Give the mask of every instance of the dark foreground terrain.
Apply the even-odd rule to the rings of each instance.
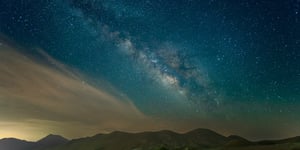
[[[58,135],[50,135],[36,142],[31,142],[10,138],[0,140],[0,150],[203,150],[268,150],[300,150],[300,137],[289,138],[289,139],[252,142],[238,136],[230,136],[226,137],[207,129],[198,129],[182,134],[180,134],[170,131],[147,132],[137,133],[113,132],[109,134],[99,134],[92,137],[70,140],[70,141]]]

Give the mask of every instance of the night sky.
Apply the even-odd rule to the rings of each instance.
[[[279,138],[300,135],[300,0],[187,0],[0,0],[0,108],[0,137],[10,136],[34,140],[50,133],[56,133],[71,138],[79,137],[117,130],[136,132],[136,131],[169,129],[182,132],[198,128],[208,128],[226,135],[237,134],[250,139]]]

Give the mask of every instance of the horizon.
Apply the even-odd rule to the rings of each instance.
[[[152,130],[137,132],[133,132],[121,131],[117,130],[105,133],[97,133],[93,135],[85,136],[82,137],[68,138],[62,135],[57,134],[53,134],[51,133],[43,136],[37,139],[33,140],[23,139],[16,137],[3,137],[5,138],[0,137],[0,141],[2,140],[9,139],[13,139],[30,142],[37,142],[50,136],[56,136],[61,137],[69,141],[93,137],[97,135],[108,135],[116,132],[133,134],[146,133],[157,133],[165,131],[167,131],[182,135],[183,135],[189,132],[201,129],[202,130],[208,130],[225,137],[236,136],[244,138],[252,142],[269,141],[273,141],[289,139],[293,138],[300,137],[300,136],[287,137],[281,138],[261,139],[255,139],[257,140],[249,139],[248,139],[242,136],[233,134],[225,135],[224,135],[213,130],[212,130],[205,128],[195,128],[195,129],[184,132],[178,132],[170,130],[165,129],[159,130]]]
[[[185,1],[175,0],[171,1],[151,0],[84,0],[23,1],[17,0],[0,0],[0,138],[13,137],[31,140],[37,140],[50,132],[70,139],[117,131],[134,132],[168,130],[178,132],[185,132],[199,128],[209,129],[223,135],[238,135],[250,140],[280,139],[300,136],[300,107],[300,0],[283,1],[275,0],[271,3],[266,0],[258,1],[206,0],[201,1],[193,0]]]

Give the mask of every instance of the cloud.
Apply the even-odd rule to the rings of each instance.
[[[43,135],[51,133],[61,134],[71,138],[89,135],[101,132],[107,132],[115,130],[136,131],[156,129],[161,127],[152,127],[150,122],[156,121],[146,116],[137,109],[126,96],[118,96],[112,93],[118,93],[118,91],[111,91],[89,85],[81,76],[72,73],[65,65],[61,64],[42,51],[41,54],[47,61],[42,62],[34,59],[30,56],[25,55],[5,43],[1,42],[0,49],[0,124],[1,129],[0,132],[1,137],[11,136],[28,139],[34,139],[39,138]],[[161,124],[155,123],[159,126]]]

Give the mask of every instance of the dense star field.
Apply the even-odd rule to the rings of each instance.
[[[79,137],[118,130],[135,132],[139,131],[168,129],[181,132],[200,127],[212,129],[226,135],[237,134],[251,139],[280,138],[300,135],[300,0],[241,0],[237,1],[229,0],[0,0],[0,133],[0,137],[18,137],[31,140],[40,138],[50,133],[60,134],[70,138]]]

